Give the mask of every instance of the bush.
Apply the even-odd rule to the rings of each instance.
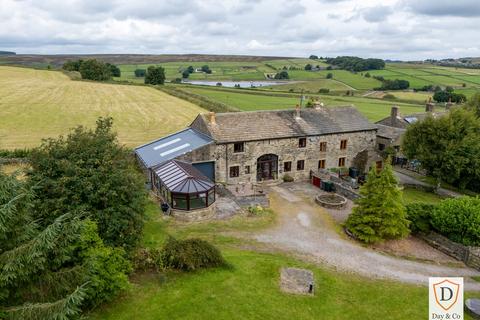
[[[333,78],[333,74],[332,73],[328,73],[326,76],[326,79],[332,79]]]
[[[163,267],[162,260],[162,254],[161,250],[154,248],[155,249],[144,248],[140,248],[136,253],[133,258],[133,266],[134,270],[138,270],[142,271],[155,269],[156,270]]]
[[[320,88],[318,91],[318,93],[323,94],[328,94],[330,91],[330,89],[326,88]]]
[[[164,266],[168,268],[172,268],[180,270],[190,271],[202,268],[225,266],[226,263],[218,249],[206,241],[194,238],[185,240],[177,240],[171,237],[170,237],[164,247],[162,254],[162,261]]]
[[[287,174],[286,173],[283,177],[283,181],[286,182],[293,182],[294,180],[295,179],[291,176]]]
[[[289,79],[289,75],[287,71],[283,70],[285,71],[282,71],[276,74],[274,78],[277,79]]]
[[[265,209],[261,206],[259,205],[255,205],[257,206],[252,206],[248,207],[248,209],[249,215],[253,216],[257,216],[262,215],[265,211]]]
[[[137,69],[134,71],[135,77],[144,77],[146,73],[146,69]]]
[[[158,85],[163,85],[166,77],[165,76],[165,71],[163,67],[148,66],[145,76],[144,81],[145,84]]]
[[[436,205],[425,203],[412,203],[406,205],[407,218],[410,222],[410,230],[414,233],[427,233],[432,229],[431,220],[431,215]]]
[[[27,149],[16,149],[10,150],[0,149],[0,158],[28,158],[31,152],[31,150]]]
[[[473,246],[480,246],[480,197],[473,197],[463,196],[463,197],[448,199],[441,201],[439,205],[432,211],[432,226],[439,232],[453,241],[466,245]]]
[[[383,97],[383,99],[392,100],[397,98],[392,94],[385,94]]]

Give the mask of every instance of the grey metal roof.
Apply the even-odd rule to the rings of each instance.
[[[186,129],[154,141],[136,148],[135,152],[147,168],[155,166],[204,146],[214,141],[211,138],[191,128],[186,128]]]
[[[206,192],[214,187],[214,183],[211,181],[198,170],[191,165],[191,164],[176,160],[172,160],[154,168],[154,171],[158,177],[167,188],[171,192],[188,194]]]
[[[191,126],[197,130],[209,135],[218,143],[224,143],[240,141],[250,141],[320,135],[350,132],[376,130],[376,126],[368,121],[355,107],[333,107],[329,108],[325,107],[320,109],[308,109],[304,108],[300,110],[300,117],[297,119],[295,110],[280,110],[245,112],[223,113],[216,114],[216,124],[210,123],[208,115],[201,114],[194,121]]]

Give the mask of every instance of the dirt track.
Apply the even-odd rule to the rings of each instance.
[[[296,252],[315,262],[329,265],[344,271],[358,273],[364,276],[390,279],[410,283],[417,283],[427,284],[429,276],[465,276],[465,290],[480,290],[480,283],[467,278],[473,276],[479,276],[480,272],[467,268],[459,268],[436,265],[408,260],[385,255],[368,248],[362,246],[354,241],[342,237],[334,230],[335,224],[328,213],[315,204],[310,198],[301,193],[294,193],[284,187],[274,187],[270,195],[272,208],[278,215],[278,224],[271,229],[262,231],[252,236],[258,241],[270,244],[279,249]]]

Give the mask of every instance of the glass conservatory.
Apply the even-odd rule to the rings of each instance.
[[[171,160],[154,168],[153,183],[155,189],[170,206],[172,209],[188,211],[198,209],[207,208],[215,202],[215,184],[198,170],[188,163],[176,160]]]

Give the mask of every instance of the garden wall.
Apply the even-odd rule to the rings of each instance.
[[[442,252],[448,255],[453,257],[458,260],[463,261],[466,265],[475,269],[480,270],[480,247],[473,247],[467,246],[454,242],[443,236],[434,232],[429,233],[431,234],[421,236],[428,244]]]

